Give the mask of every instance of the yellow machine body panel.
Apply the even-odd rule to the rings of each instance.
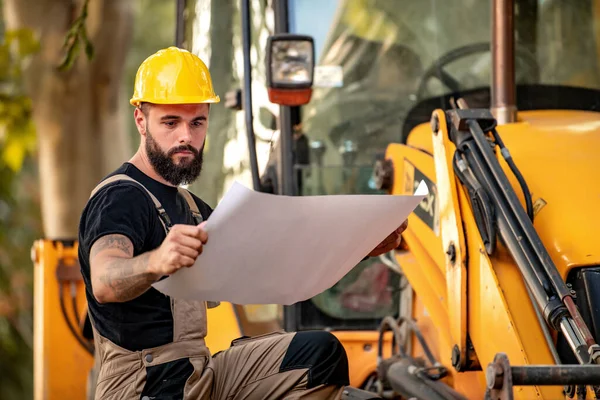
[[[339,339],[347,353],[349,363],[350,385],[355,387],[359,387],[365,383],[374,373],[377,367],[377,359],[379,332],[375,331],[334,331],[331,333]],[[391,354],[391,334],[385,336],[383,343],[383,356],[388,358]]]
[[[207,346],[212,354],[229,348],[233,340],[242,336],[233,305],[227,302],[222,302],[219,306],[207,310],[207,335],[205,339]]]
[[[34,265],[34,380],[34,400],[85,399],[88,374],[94,363],[93,357],[77,341],[70,331],[65,319],[61,314],[60,291],[62,286],[67,316],[77,329],[83,315],[74,316],[71,298],[74,293],[78,311],[86,310],[85,291],[83,283],[77,277],[80,273],[77,261],[77,245],[69,246],[49,240],[40,240],[35,242],[31,252]]]
[[[438,182],[434,163],[445,163],[434,150],[432,127],[427,123],[414,128],[406,144],[391,144],[385,157],[392,160],[394,171],[392,194],[412,194],[420,181],[425,178],[432,197],[425,200],[409,218],[409,228],[403,235],[408,249],[397,253],[397,259],[415,292],[414,314],[433,353],[448,369],[451,375],[448,380],[454,388],[470,398],[482,398],[485,391],[485,368],[499,352],[505,352],[514,365],[541,364],[554,364],[519,269],[506,249],[500,245],[490,258],[486,252],[477,227],[466,191],[458,181],[457,187],[459,207],[457,217],[461,222],[466,240],[461,250],[467,253],[468,288],[466,295],[468,317],[467,334],[475,350],[470,356],[484,371],[457,372],[452,365],[452,349],[455,344],[450,329],[452,322],[448,297],[455,295],[456,288],[447,285],[446,252],[441,239],[442,221],[448,218],[446,214],[456,210],[440,207],[438,199]],[[498,127],[498,131],[532,192],[536,215],[534,225],[564,279],[572,267],[600,264],[597,244],[600,228],[595,221],[600,220],[600,209],[595,206],[600,198],[600,161],[594,149],[600,149],[600,114],[576,111],[532,111],[519,113],[519,121]],[[562,387],[525,387],[515,387],[515,398],[522,399],[540,398],[549,399],[563,398]],[[522,190],[507,164],[502,159],[501,164],[524,205]],[[414,356],[423,356],[417,341],[414,341]],[[444,146],[453,152],[453,144],[448,141]]]
[[[558,269],[564,280],[572,267],[579,266],[600,264],[600,249],[597,244],[600,233],[600,210],[598,203],[600,196],[600,159],[597,154],[600,147],[600,113],[577,111],[532,111],[519,113],[519,122],[508,125],[500,126],[498,130],[528,184],[537,213],[534,222],[534,226]],[[506,165],[502,163],[515,189],[518,196],[522,198],[522,192],[517,185],[517,181]]]

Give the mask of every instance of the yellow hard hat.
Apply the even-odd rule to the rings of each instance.
[[[205,103],[217,103],[221,100],[214,91],[210,73],[207,67],[200,58],[186,50],[175,47],[171,47],[160,50],[146,59],[140,66],[136,75],[133,96],[130,100],[130,104],[137,106],[143,102],[159,104],[182,104]]]

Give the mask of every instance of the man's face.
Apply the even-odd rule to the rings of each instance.
[[[187,104],[185,105],[148,105],[144,107],[144,113],[137,109],[135,116],[139,131],[145,139],[144,147],[150,162],[157,173],[168,182],[173,185],[188,184],[194,181],[200,174],[202,168],[203,150],[207,131],[209,106],[205,104]]]

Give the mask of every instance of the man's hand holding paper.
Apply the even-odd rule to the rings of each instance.
[[[401,234],[407,229],[408,225],[408,220],[405,220],[400,227],[399,227],[393,232],[385,239],[374,249],[369,254],[370,257],[375,257],[389,252],[399,247],[401,243]]]

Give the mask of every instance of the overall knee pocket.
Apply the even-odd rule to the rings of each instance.
[[[308,388],[316,387],[323,384],[340,385],[349,385],[349,372],[347,355],[344,348],[340,342],[333,334],[323,331],[315,331],[313,332],[300,332],[295,335],[290,344],[280,368],[281,372],[297,369],[308,368],[309,372],[308,383]]]

